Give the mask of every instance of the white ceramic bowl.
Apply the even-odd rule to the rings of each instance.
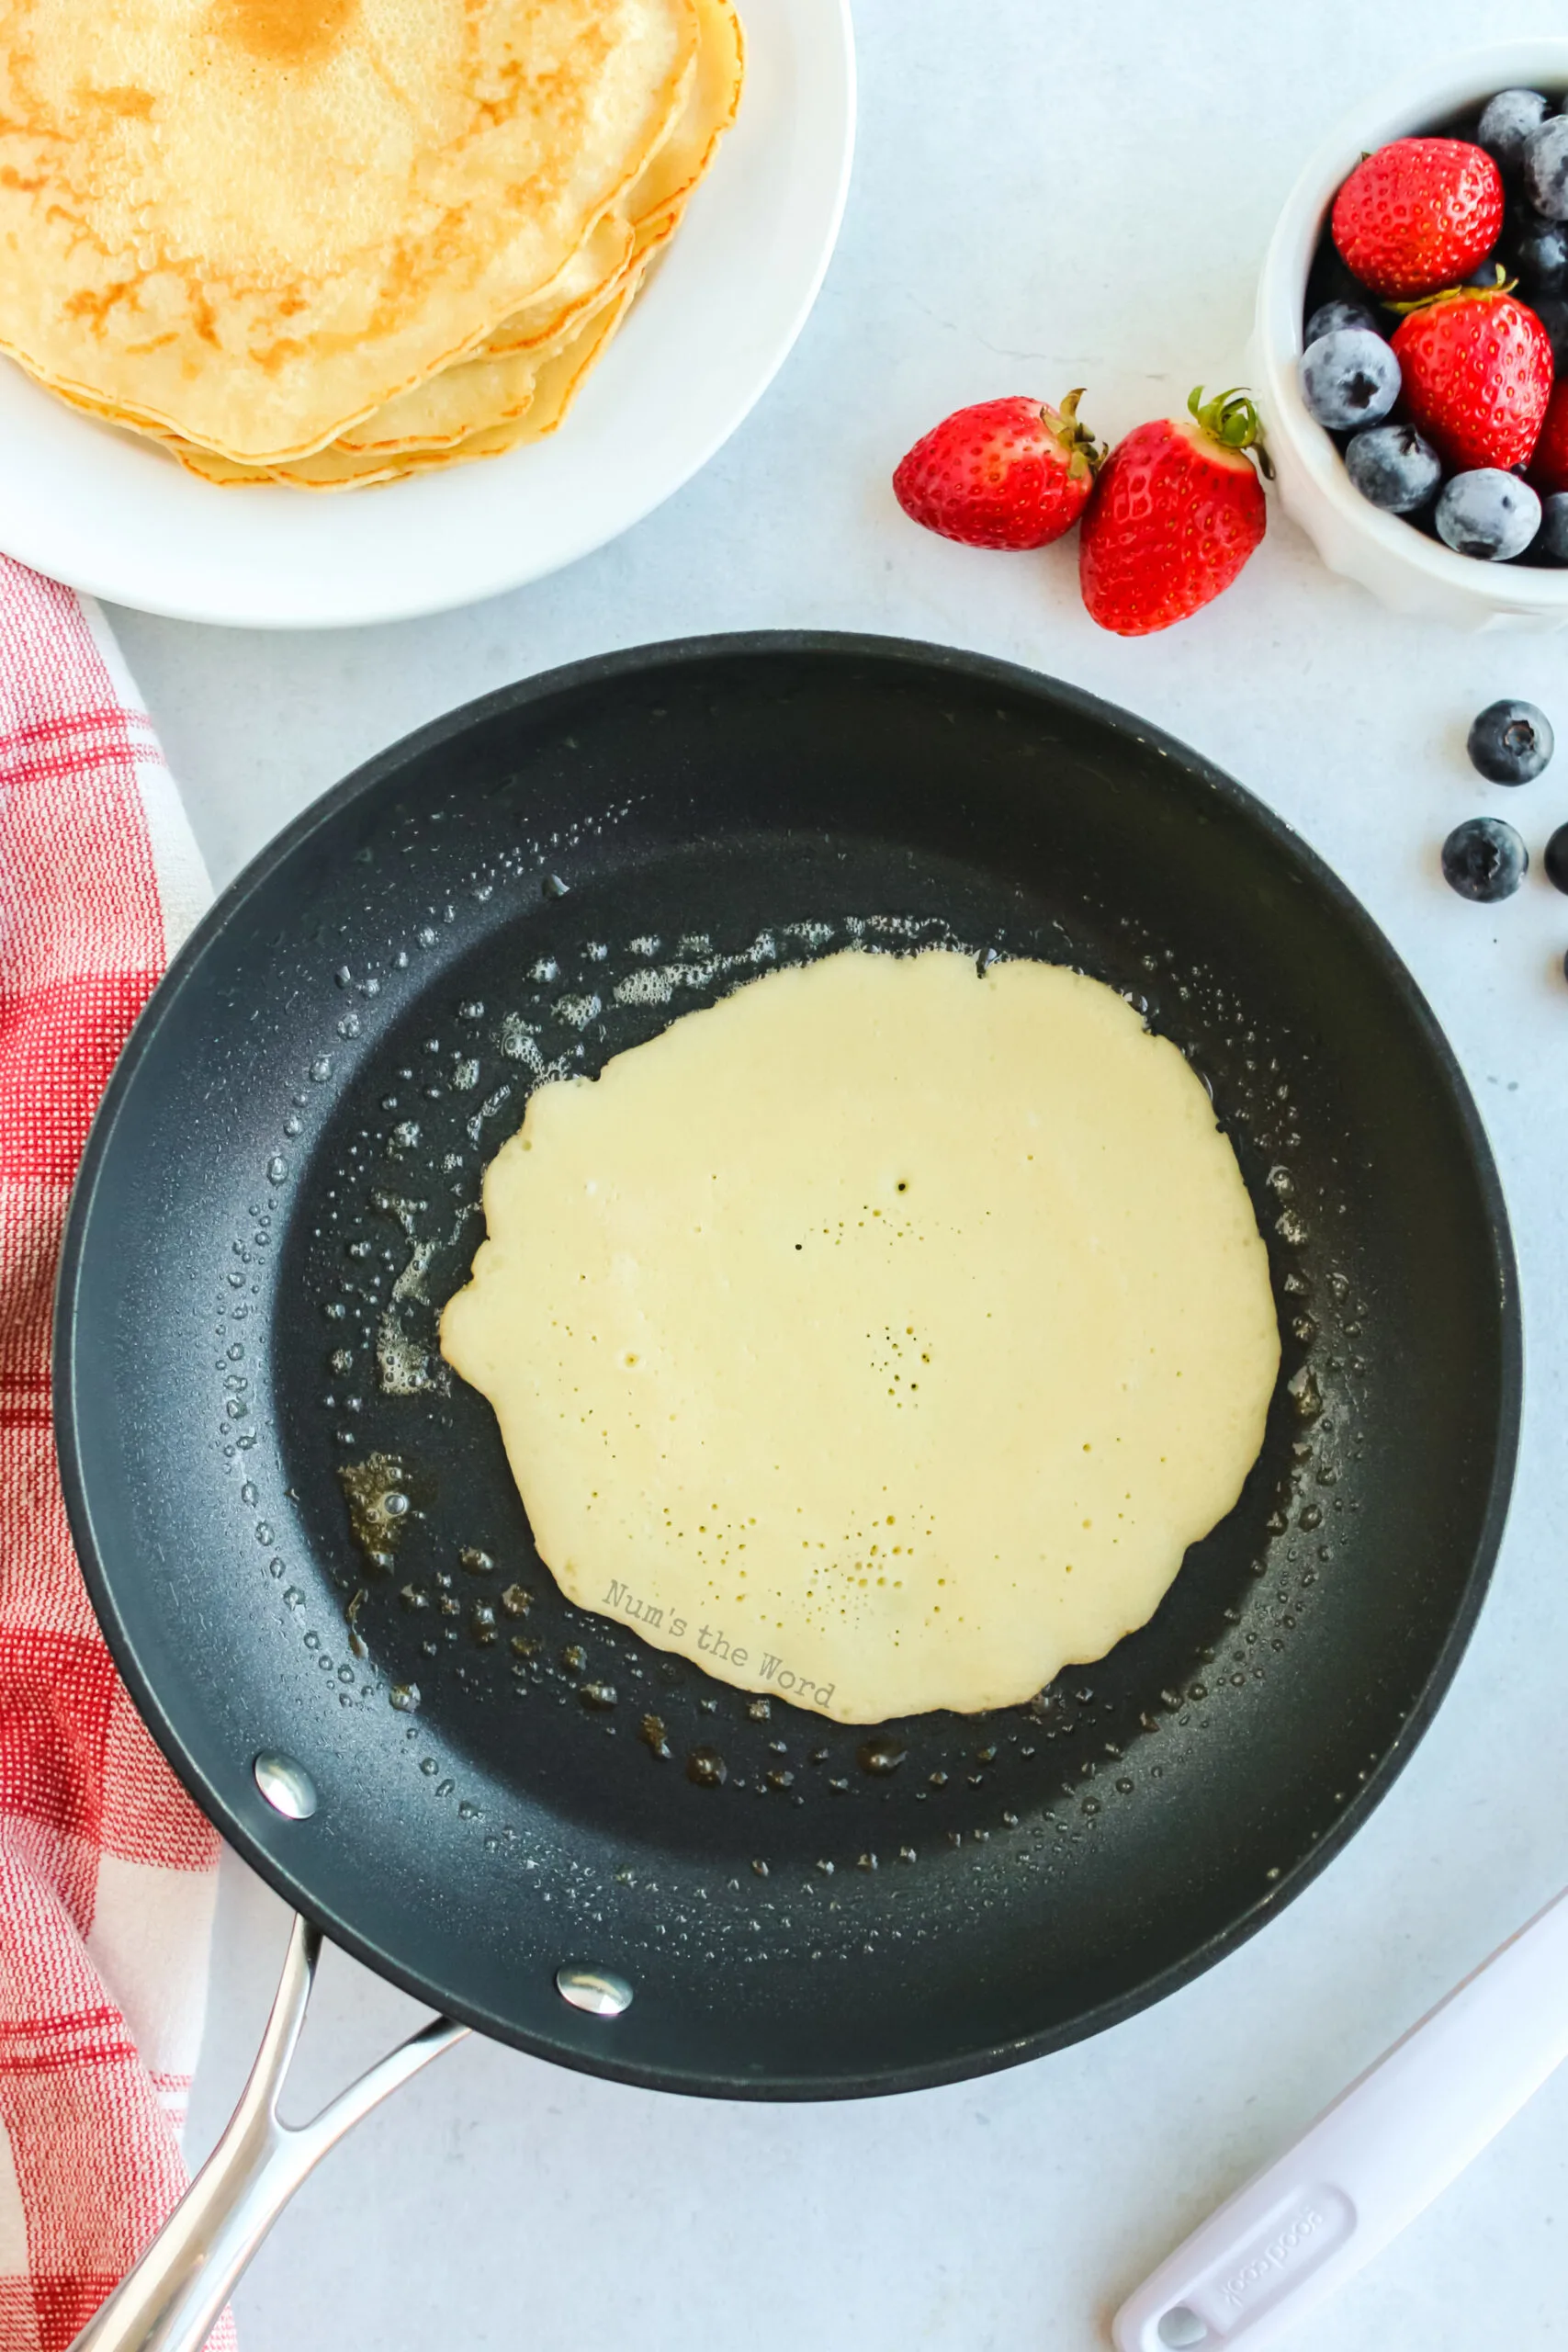
[[[1491,563],[1458,555],[1400,519],[1371,506],[1353,489],[1336,445],[1309,414],[1301,397],[1298,376],[1306,278],[1334,195],[1360,156],[1395,138],[1420,132],[1501,89],[1522,85],[1557,94],[1568,90],[1568,38],[1540,38],[1490,46],[1412,75],[1347,118],[1314,154],[1290,194],[1266,254],[1259,284],[1252,355],[1253,386],[1276,469],[1278,496],[1332,570],[1358,581],[1394,609],[1469,628],[1568,626],[1568,571]]]

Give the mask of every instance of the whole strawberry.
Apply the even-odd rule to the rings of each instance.
[[[1266,534],[1266,502],[1248,449],[1265,465],[1257,413],[1249,398],[1233,390],[1203,403],[1201,388],[1190,396],[1190,417],[1162,419],[1139,426],[1114,448],[1100,471],[1080,538],[1080,588],[1089,615],[1100,626],[1126,637],[1152,633],[1190,615],[1227,588]]]
[[[1568,491],[1568,380],[1555,383],[1529,468],[1529,481],[1543,497]]]
[[[1439,138],[1399,139],[1365,158],[1341,185],[1330,215],[1333,243],[1354,274],[1376,293],[1390,298],[1415,297],[1460,282],[1488,256],[1498,240],[1504,219],[1504,189],[1497,165],[1483,150],[1466,141]]]
[[[1536,313],[1500,288],[1493,290],[1459,288],[1411,311],[1391,339],[1402,370],[1403,396],[1411,419],[1452,469],[1461,471],[1488,468],[1510,470],[1529,461],[1540,433],[1552,387],[1553,365],[1550,337]]]
[[[997,399],[955,412],[921,438],[901,461],[893,477],[894,491],[904,511],[916,522],[943,536],[971,546],[1016,550],[1048,546],[1073,526],[1089,500],[1103,448],[1077,419],[1081,389],[1067,394],[1057,410],[1029,397]]]

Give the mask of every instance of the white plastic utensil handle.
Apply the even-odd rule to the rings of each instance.
[[[1125,2302],[1111,2324],[1118,2352],[1192,2352],[1237,2345],[1263,2352],[1368,2263],[1453,2181],[1568,2055],[1568,1896],[1565,1892],[1522,1929],[1342,2095],[1293,2147],[1219,2209]]]

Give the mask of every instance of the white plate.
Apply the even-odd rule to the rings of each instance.
[[[739,119],[659,270],[557,436],[502,458],[350,493],[318,495],[278,488],[223,490],[195,479],[147,443],[92,422],[0,360],[0,546],[29,566],[114,602],[175,617],[248,627],[325,627],[399,619],[472,602],[536,579],[592,551],[637,522],[686,482],[736,429],[768,386],[803,326],[831,256],[845,200],[854,137],[854,62],[848,0],[740,0],[749,69]]]

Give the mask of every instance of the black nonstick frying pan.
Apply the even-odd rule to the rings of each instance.
[[[452,715],[377,759],[305,814],[228,890],[156,993],[116,1073],[86,1151],[60,1277],[55,1394],[65,1496],[94,1600],[138,1705],[192,1794],[248,1860],[324,1934],[440,2011],[542,2056],[653,2087],[731,2097],[814,2098],[930,2085],[1040,2054],[1129,2015],[1229,1951],[1304,1884],[1386,1790],[1441,1698],[1480,1604],[1501,1528],[1515,1448],[1521,1356],[1513,1258],[1495,1170],[1463,1081],[1416,988],[1359,905],[1283,823],[1178,743],[1072,688],[971,654],[869,638],[763,634],[644,649],[528,681]],[[894,953],[933,943],[1074,963],[1126,992],[1207,1080],[1267,1235],[1286,1352],[1262,1456],[1232,1515],[1195,1549],[1156,1619],[1096,1667],[1069,1669],[1029,1707],[856,1730],[738,1691],[565,1601],[536,1559],[490,1409],[434,1357],[434,1317],[473,1255],[479,1172],[548,1068],[585,1071],[756,972],[853,944]],[[562,1997],[561,1970],[616,1989],[594,2009]]]

